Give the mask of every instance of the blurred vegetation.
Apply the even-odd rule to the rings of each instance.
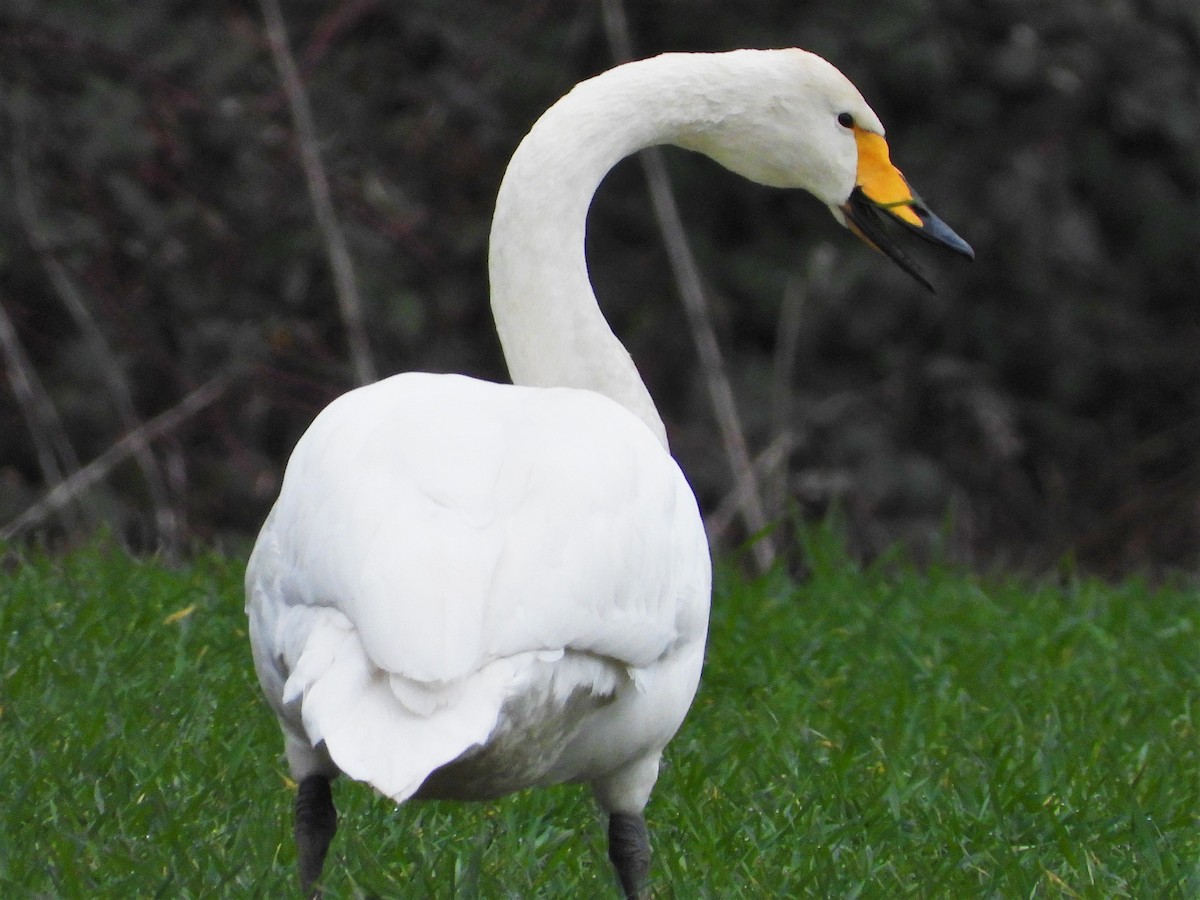
[[[794,433],[773,501],[790,522],[843,508],[857,549],[869,557],[895,541],[981,563],[1042,564],[1066,553],[1101,571],[1197,565],[1200,548],[1200,16],[1192,0],[939,0],[716,3],[657,0],[628,7],[636,53],[799,45],[825,55],[852,78],[888,125],[893,157],[935,210],[976,247],[976,263],[928,259],[939,293],[931,295],[840,230],[813,199],[757,187],[683,152],[667,157],[691,240],[704,269],[752,447],[762,451],[784,423]],[[67,538],[103,521],[136,547],[251,535],[270,507],[289,449],[319,408],[354,383],[327,262],[308,199],[288,108],[254,2],[10,0],[0,14],[0,307],[13,326],[26,371],[9,359],[0,409],[0,525],[45,494],[55,452],[65,473],[105,452],[137,421],[149,420],[219,373],[239,372],[219,399],[152,444],[150,459],[123,464],[40,529]],[[608,67],[612,59],[595,2],[292,1],[283,6],[363,296],[374,357],[380,371],[423,369],[505,378],[486,300],[486,241],[492,201],[508,156],[537,114],[578,80]],[[605,184],[592,211],[589,254],[599,297],[660,403],[675,449],[707,509],[717,508],[730,483],[639,169],[624,163]],[[16,380],[34,375],[61,425],[31,415]]]

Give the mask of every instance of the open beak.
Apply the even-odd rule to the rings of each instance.
[[[931,212],[909,186],[901,173],[890,161],[887,145],[883,136],[853,126],[859,154],[856,184],[848,201],[840,207],[846,225],[865,242],[884,253],[924,286],[933,291],[933,285],[913,260],[885,230],[885,222],[894,221],[928,241],[973,259],[975,254],[970,246],[939,218]]]

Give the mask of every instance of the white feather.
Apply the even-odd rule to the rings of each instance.
[[[399,800],[413,794],[432,771],[488,740],[505,705],[528,693],[552,716],[577,689],[603,699],[681,646],[703,644],[709,582],[706,544],[695,501],[676,464],[639,420],[603,395],[578,390],[519,388],[458,377],[409,373],[346,394],[324,410],[300,441],[289,463],[281,493],[249,566],[251,626],[260,666],[284,681],[277,707],[315,745],[322,741],[339,769]],[[574,675],[564,679],[560,664],[570,653]],[[668,709],[665,716],[677,726],[683,710]]]

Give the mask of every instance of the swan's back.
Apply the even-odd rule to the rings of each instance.
[[[662,662],[682,653],[696,662],[690,685],[660,711],[666,725],[623,746],[603,737],[610,765],[663,745],[680,722],[695,686],[706,626],[711,563],[695,500],[676,464],[641,421],[606,397],[579,390],[521,388],[451,375],[403,374],[349,393],[324,410],[300,441],[288,465],[279,499],[259,539],[247,573],[252,638],[259,675],[294,744],[323,742],[336,767],[400,800],[416,791],[430,773],[480,745],[519,717],[557,716],[568,696],[582,692],[606,703],[623,687],[639,693]],[[567,771],[555,760],[588,724],[573,720],[537,751],[546,764],[530,780],[589,780],[599,772]],[[570,717],[587,707],[575,702]]]

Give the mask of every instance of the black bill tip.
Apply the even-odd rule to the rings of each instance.
[[[919,225],[899,215],[888,206],[873,201],[861,187],[855,187],[849,199],[841,208],[847,225],[869,244],[882,252],[912,277],[933,292],[934,286],[915,261],[897,242],[886,229],[885,222],[894,222],[931,243],[970,259],[974,259],[974,252],[970,245],[953,231],[947,224],[929,210],[917,199],[903,205],[921,221]]]
[[[974,249],[941,219],[918,202],[914,204],[911,208],[921,220],[921,225],[917,226],[902,218],[893,217],[911,231],[927,241],[952,251],[972,261],[975,257]]]

